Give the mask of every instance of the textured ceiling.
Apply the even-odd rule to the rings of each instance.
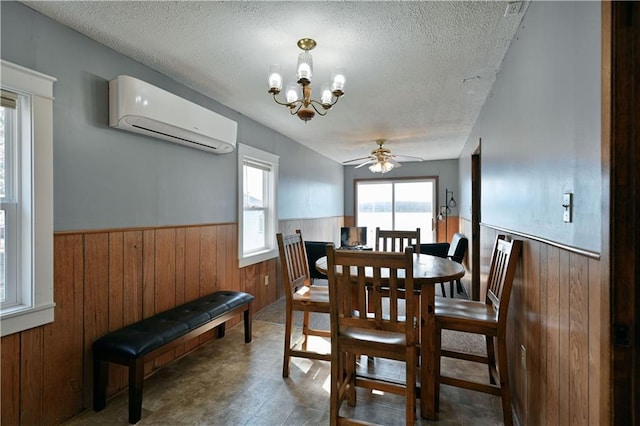
[[[490,91],[504,56],[526,10],[527,2],[522,4],[518,13],[505,15],[507,1],[338,2],[210,2],[52,1],[40,2],[24,1],[26,5],[192,88],[336,161],[343,161],[367,155],[375,146],[374,140],[384,138],[394,154],[419,156],[427,160],[457,158]],[[317,90],[322,82],[329,80],[336,65],[346,67],[345,96],[323,117],[317,116],[307,124],[290,114],[287,109],[274,103],[267,91],[267,74],[270,63],[280,63],[285,82],[293,81],[298,53],[297,40],[304,37],[314,38],[318,44],[312,52],[314,64],[313,87]]]

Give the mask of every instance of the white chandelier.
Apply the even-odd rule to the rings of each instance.
[[[313,72],[313,61],[309,51],[316,47],[316,41],[309,38],[302,38],[297,43],[298,47],[304,51],[299,54],[297,66],[297,82],[291,82],[287,84],[285,92],[286,102],[279,101],[276,96],[281,92],[283,80],[279,65],[275,64],[271,65],[268,80],[269,88],[268,92],[272,94],[275,102],[289,108],[291,115],[296,115],[302,120],[306,122],[312,119],[316,113],[322,116],[326,115],[328,111],[344,93],[345,76],[342,68],[338,67],[333,74],[331,83],[322,83],[320,91],[320,100],[311,99],[311,79]]]

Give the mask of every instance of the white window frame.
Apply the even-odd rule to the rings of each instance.
[[[354,197],[355,201],[354,206],[354,213],[356,226],[366,226],[359,221],[358,212],[359,214],[359,194],[360,186],[371,185],[390,184],[392,188],[391,202],[392,208],[391,212],[393,226],[389,229],[404,229],[396,222],[396,185],[406,183],[431,183],[433,190],[431,201],[432,205],[432,219],[430,224],[427,222],[424,227],[420,225],[421,231],[421,243],[436,242],[437,238],[436,233],[436,218],[438,213],[436,199],[438,182],[436,177],[418,177],[416,178],[403,178],[381,179],[360,179],[355,181]],[[375,238],[375,228],[368,227],[367,232],[367,244],[371,246],[376,245],[371,243]]]
[[[277,228],[277,191],[279,156],[272,154],[250,146],[242,144],[238,144],[238,249],[239,267],[244,267],[271,259],[276,258],[278,255],[276,236]],[[244,238],[244,212],[245,208],[244,201],[244,167],[245,161],[254,162],[266,165],[271,169],[267,175],[269,180],[265,183],[267,195],[267,199],[264,211],[266,215],[265,226],[265,231],[266,247],[264,250],[248,252],[243,246]]]
[[[0,86],[4,89],[20,95],[23,107],[28,109],[21,111],[23,118],[19,124],[19,149],[21,170],[19,188],[19,207],[20,225],[18,242],[20,258],[18,265],[19,278],[14,284],[19,292],[19,299],[15,305],[0,310],[0,335],[4,336],[49,323],[54,320],[53,254],[53,84],[57,79],[9,62],[0,60]]]

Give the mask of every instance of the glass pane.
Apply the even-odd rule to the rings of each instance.
[[[5,288],[6,282],[6,265],[5,246],[6,248],[5,239],[5,211],[0,209],[0,302],[4,303],[6,299],[6,292]]]
[[[432,242],[432,234],[430,231],[432,227],[432,220],[434,216],[432,203],[433,197],[433,183],[429,181],[423,181],[419,182],[399,182],[395,183],[395,230],[414,230],[417,228],[421,228],[421,239],[423,243]]]
[[[392,229],[393,223],[392,198],[392,183],[382,183],[378,184],[374,183],[359,183],[357,187],[357,226],[367,226],[367,245],[371,247],[375,247],[375,228],[379,227],[383,229]]]
[[[265,180],[265,171],[257,168],[245,165],[244,168],[244,189],[243,193],[244,197],[244,205],[247,207],[265,207],[265,188],[264,184]]]
[[[260,250],[266,248],[265,227],[265,212],[261,210],[245,210],[243,220],[243,248],[245,253],[248,253]]]
[[[410,230],[421,229],[421,243],[430,243],[435,241],[433,225],[434,221],[434,207],[435,181],[431,179],[419,181],[402,181],[378,183],[358,183],[356,188],[357,206],[357,226],[367,226],[367,245],[375,247],[375,228],[402,230]]]
[[[8,113],[8,109],[4,107],[0,107],[0,198],[6,198],[5,186],[6,187],[6,176],[5,151],[6,153],[5,144],[5,125],[7,118]]]

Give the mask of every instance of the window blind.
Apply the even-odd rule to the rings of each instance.
[[[243,159],[243,165],[246,166],[256,168],[267,172],[271,172],[272,170],[272,165],[268,163],[257,160],[244,158],[246,159]]]
[[[14,93],[5,90],[1,90],[1,106],[6,108],[15,109],[16,109],[16,105],[17,95]]]

